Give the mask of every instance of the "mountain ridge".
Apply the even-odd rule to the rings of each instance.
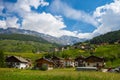
[[[67,36],[65,35],[58,38],[56,37],[51,36],[46,34],[40,33],[34,31],[21,29],[11,28],[4,29],[0,28],[0,34],[10,34],[14,33],[19,34],[25,34],[35,36],[40,37],[48,41],[49,42],[58,44],[63,45],[71,45],[78,42],[82,42],[86,40],[87,39],[82,39],[75,37],[71,36]]]

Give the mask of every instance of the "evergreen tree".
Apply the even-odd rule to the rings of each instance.
[[[0,67],[5,67],[5,62],[4,55],[3,51],[0,50]]]

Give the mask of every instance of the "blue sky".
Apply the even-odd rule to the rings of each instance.
[[[58,37],[65,35],[78,37],[81,38],[91,38],[101,34],[103,34],[111,31],[118,30],[120,29],[120,23],[119,25],[120,17],[120,0],[0,0],[1,1],[0,6],[0,28],[6,28],[10,27],[23,29],[36,31],[41,33],[48,34],[53,36]]]

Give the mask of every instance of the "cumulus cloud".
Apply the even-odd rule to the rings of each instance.
[[[49,13],[46,13],[44,12],[40,14],[36,13],[31,13],[25,16],[23,22],[23,27],[21,28],[26,29],[27,29],[35,31],[42,33],[48,34],[54,36],[59,37],[66,34],[67,35],[74,35],[74,33],[63,29],[66,27],[66,26],[62,20],[63,20],[62,17],[58,16],[54,16]]]
[[[116,30],[120,29],[120,23],[119,25],[120,19],[120,0],[114,0],[114,2],[99,7],[94,11],[93,15],[90,15],[86,13],[85,12],[80,10],[76,10],[69,6],[65,3],[64,3],[59,0],[54,0],[52,4],[51,3],[51,7],[53,11],[62,13],[65,17],[79,21],[84,21],[82,22],[88,23],[96,27],[96,31],[95,29],[92,33],[78,33],[78,31],[73,31],[65,30],[66,26],[67,27],[64,22],[63,16],[53,15],[51,13],[41,12],[43,13],[38,13],[31,10],[31,6],[35,8],[36,9],[40,6],[42,7],[47,6],[50,4],[44,0],[17,0],[17,2],[15,3],[11,3],[7,2],[3,4],[4,3],[0,2],[0,16],[3,16],[7,18],[3,20],[0,20],[0,28],[6,28],[10,27],[19,28],[20,26],[20,24],[18,22],[21,17],[23,19],[21,23],[22,24],[21,28],[24,29],[36,31],[42,33],[51,35],[57,37],[64,36],[62,35],[75,36],[81,38],[89,38],[89,39],[95,36],[106,33],[107,32]],[[5,14],[3,13],[2,12],[3,9],[6,9],[6,13]]]
[[[0,28],[6,28],[6,21],[0,20]]]
[[[19,28],[20,26],[21,25],[17,23],[18,19],[19,18],[13,17],[8,17],[6,20],[6,26],[15,28]]]
[[[51,10],[54,12],[63,14],[65,17],[79,21],[82,21],[90,24],[94,26],[98,26],[98,24],[96,20],[94,19],[95,18],[91,16],[93,15],[90,15],[84,12],[85,11],[77,10],[71,7],[65,3],[60,0],[54,0],[52,4],[51,5]]]
[[[3,24],[4,23],[0,24],[4,26],[0,26],[3,28],[11,27],[18,28],[20,27],[20,24],[17,23],[19,19],[20,16],[21,17],[23,18],[23,19],[21,28],[23,29],[36,31],[42,33],[51,35],[57,37],[59,37],[63,35],[75,36],[75,33],[67,30],[65,30],[63,29],[67,27],[64,23],[62,16],[53,16],[52,14],[43,12],[44,13],[38,13],[31,10],[31,6],[32,6],[37,9],[40,5],[41,7],[48,6],[49,4],[49,3],[44,1],[44,0],[17,0],[17,2],[15,3],[7,3],[3,4],[6,5],[3,7],[7,9],[5,16],[6,16],[6,20],[5,21],[1,21],[5,23]],[[17,14],[19,17],[15,16],[16,12]]]
[[[46,6],[50,5],[48,4],[50,3],[43,1],[45,0],[17,0],[17,2],[15,3],[10,3],[8,2],[4,3],[4,7],[6,8],[8,13],[13,13],[13,12],[18,14],[22,17],[23,17],[28,13],[32,12],[31,7],[33,7],[37,9],[39,6],[43,6],[41,7]]]
[[[21,25],[17,23],[18,19],[19,18],[13,17],[9,17],[5,20],[0,20],[0,28],[4,28],[5,29],[9,27],[15,28],[19,28],[20,26]]]
[[[94,12],[94,16],[98,21],[101,25],[99,26],[98,27],[93,33],[98,33],[103,34],[107,32],[112,31],[119,30],[120,28],[120,22],[119,24],[120,20],[120,0],[113,0],[115,1],[109,4],[107,4],[103,6],[96,8],[96,11]]]

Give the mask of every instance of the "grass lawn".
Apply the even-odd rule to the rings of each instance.
[[[120,74],[116,73],[111,73],[95,72],[87,72],[85,71],[86,72],[77,71],[73,70],[75,69],[56,69],[47,71],[31,70],[26,70],[12,69],[4,68],[0,68],[0,80],[120,80]]]

